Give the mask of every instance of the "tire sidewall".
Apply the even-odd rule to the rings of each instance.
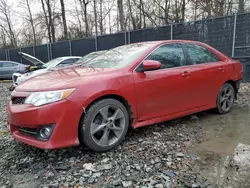
[[[99,152],[107,151],[115,147],[121,143],[124,139],[127,133],[129,125],[129,117],[128,112],[126,108],[122,103],[117,100],[113,99],[105,99],[98,101],[89,108],[84,116],[84,120],[81,122],[80,127],[81,134],[79,139],[88,147],[93,150]],[[93,119],[101,108],[106,107],[104,106],[110,105],[115,106],[120,108],[124,114],[125,118],[125,127],[123,132],[119,140],[113,144],[109,146],[106,147],[100,146],[97,144],[96,144],[91,135],[90,130]]]

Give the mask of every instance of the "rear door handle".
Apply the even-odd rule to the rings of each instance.
[[[182,77],[186,77],[191,76],[191,73],[190,73],[186,71],[185,70],[182,74]]]

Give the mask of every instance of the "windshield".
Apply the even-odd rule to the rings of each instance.
[[[83,66],[97,68],[121,68],[125,67],[129,65],[135,60],[148,50],[149,48],[153,47],[154,43],[142,43],[138,44],[132,44],[119,47],[110,50],[103,54],[102,54],[86,63],[81,66]]]
[[[93,52],[88,54],[84,56],[74,63],[75,64],[81,64],[86,62],[98,56],[99,55],[100,55],[106,52],[107,51],[96,51],[98,52]]]
[[[64,58],[58,58],[54,59],[50,61],[43,65],[43,67],[49,69],[54,67],[58,65],[63,59]]]

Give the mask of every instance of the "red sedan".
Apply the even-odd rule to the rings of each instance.
[[[131,44],[112,49],[85,64],[78,67],[60,70],[38,76],[19,85],[11,94],[11,100],[7,106],[8,118],[8,124],[12,135],[17,140],[39,148],[50,149],[72,146],[82,143],[96,151],[107,151],[121,143],[125,136],[129,127],[137,128],[184,116],[206,110],[216,108],[219,113],[224,114],[231,110],[239,88],[239,82],[242,78],[243,70],[241,63],[231,59],[209,46],[200,42],[188,41],[156,41]]]

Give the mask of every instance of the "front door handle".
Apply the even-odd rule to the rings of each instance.
[[[219,71],[222,71],[222,73],[225,69],[225,67],[223,66],[221,67],[219,67]]]
[[[187,77],[191,76],[191,73],[190,73],[186,71],[185,70],[182,74],[182,77]]]

